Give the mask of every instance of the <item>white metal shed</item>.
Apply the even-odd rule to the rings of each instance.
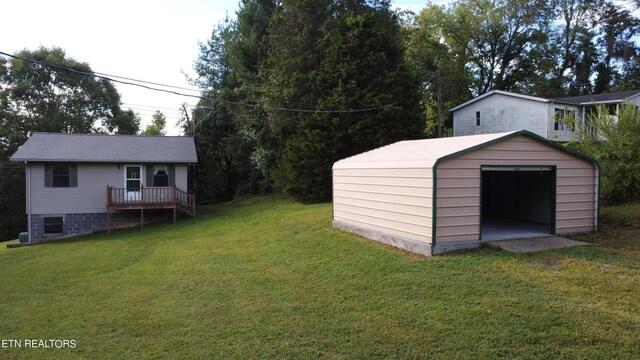
[[[483,241],[500,240],[593,231],[597,230],[598,222],[599,166],[594,159],[571,150],[528,131],[514,132],[399,142],[338,161],[333,165],[333,223],[334,227],[413,252],[425,255],[433,255],[452,250],[478,247]]]

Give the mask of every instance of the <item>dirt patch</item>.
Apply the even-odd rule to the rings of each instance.
[[[535,260],[537,261],[532,261],[531,264],[540,265],[547,267],[551,267],[558,266],[562,263],[561,262],[556,260]]]

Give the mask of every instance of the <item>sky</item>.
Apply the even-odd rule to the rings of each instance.
[[[198,54],[198,43],[208,40],[214,27],[226,17],[235,18],[239,0],[113,0],[96,2],[83,0],[22,0],[3,3],[0,27],[0,51],[12,54],[24,49],[34,50],[41,46],[63,48],[68,57],[89,64],[94,72],[103,73],[176,86],[191,88],[187,80],[187,75],[193,76],[192,65]],[[197,99],[162,93],[122,84],[115,84],[121,96],[124,109],[131,108],[141,116],[143,127],[150,123],[151,117],[155,110],[161,110],[167,117],[167,130],[169,135],[178,135],[182,130],[175,124],[180,115],[179,108],[183,102],[194,105]],[[427,0],[397,0],[392,3],[394,8],[418,11],[426,5]],[[181,92],[198,95],[196,91],[175,90]]]

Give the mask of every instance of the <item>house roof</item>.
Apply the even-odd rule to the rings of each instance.
[[[497,94],[513,97],[529,100],[540,102],[545,102],[543,103],[549,102],[550,99],[539,96],[522,94],[510,92],[499,90],[493,90],[491,91],[467,101],[450,109],[451,112],[455,111],[492,95]]]
[[[631,90],[622,92],[599,94],[587,95],[554,99],[556,101],[578,104],[604,103],[617,102],[623,102],[627,100],[636,96],[640,95],[640,90]]]
[[[34,133],[16,152],[9,160],[16,161],[58,162],[98,162],[163,163],[197,163],[197,158],[193,137],[179,136],[146,136],[124,135],[76,134],[46,133]]]
[[[338,161],[334,164],[333,169],[371,168],[379,169],[402,168],[433,168],[437,163],[486,146],[518,136],[528,136],[555,147],[561,151],[568,152],[574,155],[597,164],[593,159],[564,147],[554,142],[543,138],[529,131],[522,130],[511,132],[453,137],[421,140],[401,141]]]

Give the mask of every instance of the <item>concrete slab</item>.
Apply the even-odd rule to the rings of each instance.
[[[555,236],[549,236],[543,237],[509,240],[493,241],[488,242],[489,245],[494,246],[513,253],[524,253],[535,252],[568,247],[576,246],[589,245],[589,243],[577,241]]]
[[[491,218],[482,218],[482,239],[486,241],[509,240],[525,238],[537,238],[551,236],[551,230],[549,225],[534,223],[516,220]]]

